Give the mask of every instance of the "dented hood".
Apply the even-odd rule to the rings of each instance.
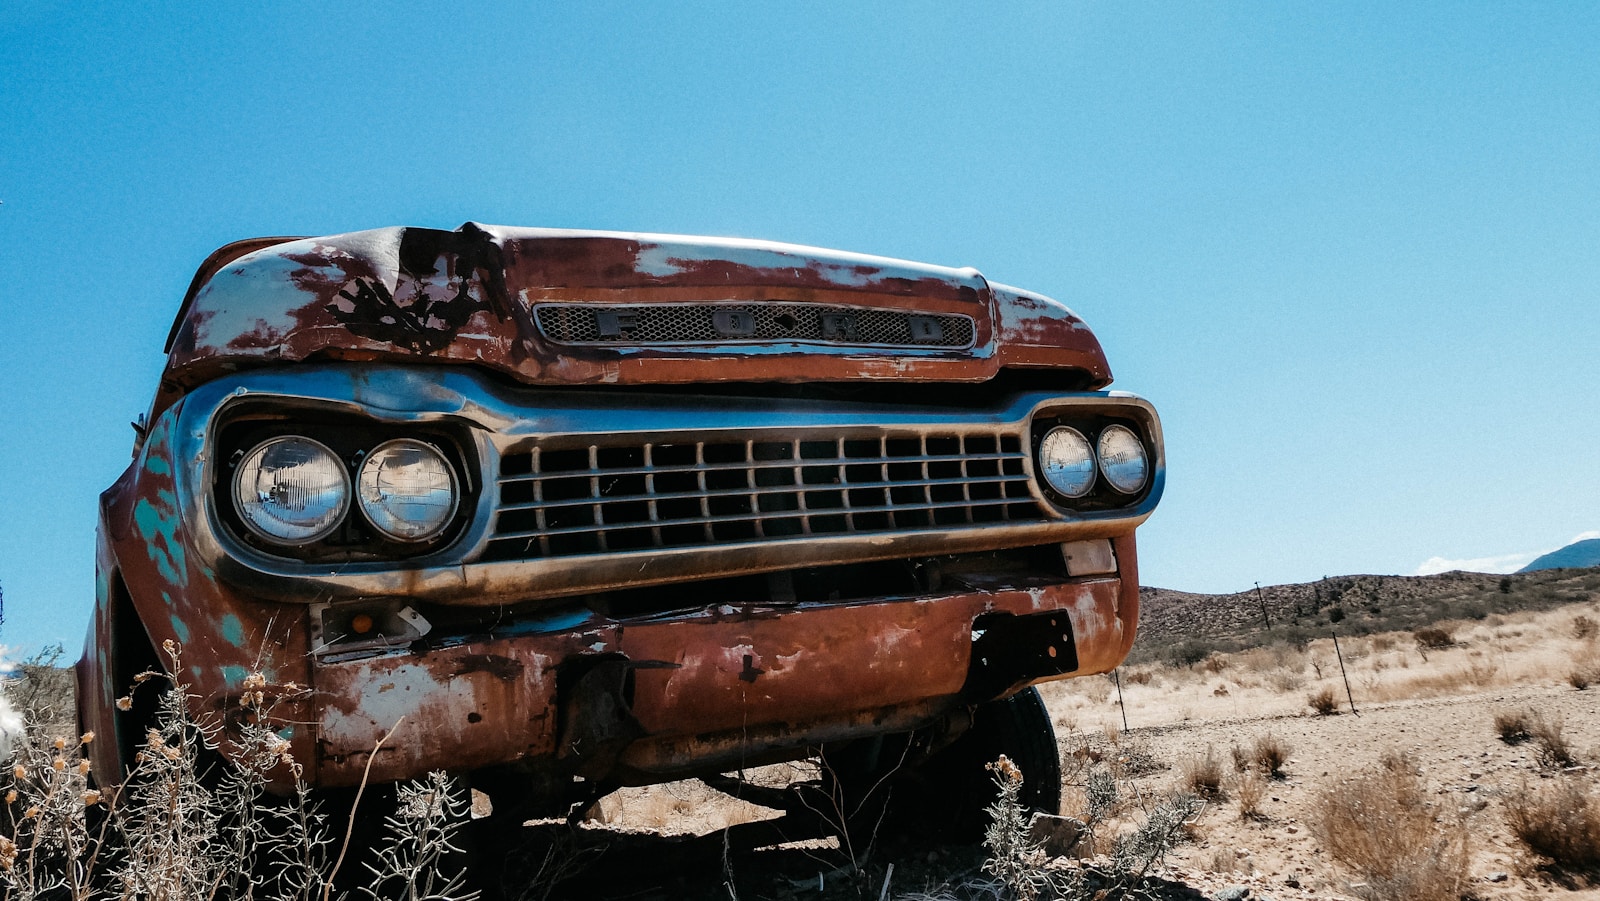
[[[264,238],[230,244],[213,254],[197,273],[169,337],[167,367],[157,408],[204,381],[239,368],[310,359],[455,361],[487,367],[527,384],[666,384],[716,381],[987,380],[1005,366],[1080,370],[1088,387],[1104,387],[1111,377],[1100,345],[1082,321],[1057,301],[991,283],[974,269],[955,269],[801,246],[735,239],[467,225],[455,230],[389,228],[317,238]],[[616,322],[665,321],[665,306],[677,305],[676,319],[719,313],[716,330],[693,334],[616,332]],[[779,327],[835,311],[819,333],[755,334],[753,322],[722,311],[763,310],[783,304]],[[576,311],[593,319],[593,310],[609,311],[610,338],[588,342],[550,331],[550,316]],[[936,323],[891,347],[855,336],[854,322],[897,321]],[[942,331],[937,323],[959,323],[964,332]],[[926,335],[943,336],[943,345],[923,340]]]

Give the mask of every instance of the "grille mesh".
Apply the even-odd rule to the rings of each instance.
[[[748,304],[668,304],[613,306],[540,304],[535,310],[539,327],[546,337],[558,343],[639,345],[715,343],[792,340],[853,345],[964,348],[974,344],[974,320],[964,315],[928,315],[892,310],[853,308],[814,304],[756,303]]]
[[[1045,519],[1029,488],[1021,439],[1013,434],[928,434],[905,437],[827,438],[808,433],[803,437],[739,441],[573,445],[572,439],[507,454],[502,459],[497,517],[485,559],[498,560],[567,556],[658,548],[704,546],[723,542],[954,528],[1000,522],[1035,522]]]

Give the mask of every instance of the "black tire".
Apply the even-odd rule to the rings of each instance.
[[[893,736],[859,741],[823,751],[825,789],[848,814],[846,828],[858,833],[903,835],[957,841],[978,841],[988,821],[985,809],[997,798],[997,787],[987,766],[1004,754],[1024,774],[1020,802],[1027,808],[1053,814],[1060,812],[1061,764],[1051,719],[1036,689],[1030,688],[1008,698],[977,706],[971,727],[955,741],[920,761],[914,760],[917,736]]]

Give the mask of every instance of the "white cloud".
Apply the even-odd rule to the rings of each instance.
[[[1456,570],[1485,573],[1513,573],[1546,552],[1536,551],[1530,552],[1478,558],[1454,559],[1435,556],[1430,558],[1419,565],[1413,575],[1431,575]]]
[[[1572,543],[1585,540],[1600,538],[1600,530],[1583,532],[1561,546],[1540,550],[1486,557],[1457,559],[1434,556],[1419,565],[1413,575],[1430,575],[1457,570],[1471,572],[1501,574],[1515,572],[1539,557]]]

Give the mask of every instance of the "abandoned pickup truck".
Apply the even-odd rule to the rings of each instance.
[[[1116,668],[1133,642],[1139,601],[1134,532],[1158,504],[1164,477],[1162,433],[1150,403],[1105,389],[1112,375],[1093,332],[1062,303],[957,269],[792,245],[730,239],[466,225],[457,230],[390,228],[327,237],[249,239],[220,248],[198,270],[168,338],[166,366],[127,471],[101,498],[95,611],[79,673],[82,726],[114,739],[92,745],[102,782],[127,771],[152,705],[117,706],[140,671],[172,664],[158,649],[175,642],[196,715],[225,719],[259,683],[305,688],[279,711],[292,756],[310,785],[328,790],[447,769],[490,794],[497,815],[562,810],[618,787],[721,774],[778,761],[818,757],[836,787],[935,777],[949,804],[998,752],[1020,761],[1030,804],[1054,811],[1061,778],[1050,721],[1032,685]]]

